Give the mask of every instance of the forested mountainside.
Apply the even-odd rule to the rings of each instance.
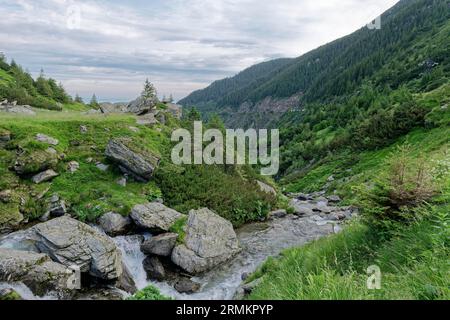
[[[230,84],[239,81],[240,75],[214,84],[204,90],[197,91],[179,102],[185,106],[195,106],[206,113],[216,112],[222,115],[228,125],[253,125],[252,117],[259,112],[267,112],[267,105],[260,111],[260,102],[270,98],[275,107],[278,100],[298,95],[303,96],[298,103],[293,103],[289,108],[305,107],[312,103],[336,101],[358,92],[362,84],[370,81],[375,88],[394,90],[405,84],[414,92],[425,90],[430,85],[437,86],[444,81],[440,75],[449,71],[450,66],[449,49],[449,23],[450,13],[448,0],[403,0],[381,16],[382,26],[380,30],[370,30],[365,27],[350,35],[323,46],[273,69],[269,68],[266,76],[258,74],[258,79],[239,89]],[[238,122],[232,115],[237,111],[241,113]],[[289,109],[285,107],[276,112],[285,112]]]

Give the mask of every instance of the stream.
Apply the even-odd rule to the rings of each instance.
[[[335,226],[330,223],[318,223],[309,217],[301,218],[290,215],[282,218],[263,223],[255,223],[249,224],[236,231],[241,244],[242,250],[233,260],[200,276],[194,277],[193,280],[201,284],[201,290],[197,293],[188,295],[179,293],[166,282],[147,281],[145,272],[142,263],[146,256],[140,251],[140,241],[139,236],[125,236],[113,238],[123,255],[123,260],[133,277],[138,289],[142,289],[151,284],[160,289],[161,293],[179,300],[231,300],[242,282],[242,275],[254,272],[268,257],[276,256],[285,249],[302,245],[335,232]]]

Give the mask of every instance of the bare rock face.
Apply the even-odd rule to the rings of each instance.
[[[143,267],[147,274],[147,278],[153,280],[163,281],[166,277],[166,274],[165,269],[160,260],[156,257],[147,257],[143,262]]]
[[[32,228],[36,236],[36,247],[42,252],[46,253],[55,261],[67,266],[75,265],[80,267],[81,272],[86,272],[95,277],[107,280],[117,279],[121,276],[122,272],[121,254],[112,240],[93,228],[70,217],[64,216],[37,225]]]
[[[74,273],[67,269],[64,265],[51,261],[50,257],[45,254],[7,249],[0,248],[0,281],[17,282],[22,282],[26,285],[36,294],[41,296],[51,291],[56,291],[58,292],[75,289],[73,286],[74,280]]]
[[[119,164],[119,168],[126,174],[129,174],[139,181],[149,181],[153,174],[154,170],[158,167],[160,160],[159,156],[153,154],[149,151],[145,150],[137,150],[131,146],[131,140],[124,138],[118,138],[116,139],[111,139],[109,142],[105,153],[108,158]]]
[[[186,271],[192,274],[198,274],[209,270],[233,258],[240,250],[238,239],[231,223],[208,209],[204,208],[199,210],[193,210],[189,213],[189,217],[186,228],[185,243],[176,247],[173,251],[171,258],[174,263]]]
[[[151,255],[166,256],[164,257],[170,256],[174,247],[175,247],[178,236],[178,234],[174,233],[167,233],[157,236],[155,236],[145,241],[141,246],[141,251],[147,254]]]
[[[127,232],[131,224],[130,218],[124,217],[121,215],[113,212],[109,212],[100,217],[98,221],[100,226],[108,235],[112,236],[116,236],[124,234]]]
[[[178,220],[184,216],[180,213],[167,207],[160,203],[152,202],[154,203],[150,203],[139,205],[137,205],[133,208],[130,216],[136,224],[138,226],[141,228],[152,230],[167,232],[174,224]]]

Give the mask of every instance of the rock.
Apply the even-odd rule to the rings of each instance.
[[[11,113],[20,114],[30,116],[35,116],[36,114],[36,112],[32,110],[33,109],[29,106],[23,105],[17,106],[19,105],[6,105],[4,109],[0,109],[1,110]]]
[[[122,265],[120,252],[110,238],[91,227],[72,218],[65,216],[64,217],[56,218],[47,222],[36,225],[32,229],[36,236],[36,247],[42,252],[46,253],[55,261],[67,266],[75,265],[80,267],[81,272],[86,272],[95,277],[107,280],[118,279],[122,273]]]
[[[181,278],[175,283],[174,288],[180,293],[188,294],[192,294],[197,292],[200,290],[201,286],[200,284],[195,282],[190,279],[186,278]]]
[[[125,104],[123,103],[101,103],[100,105],[100,109],[102,113],[106,114],[115,113],[123,113],[127,112],[127,108]]]
[[[283,209],[279,209],[281,210],[272,211],[269,215],[269,217],[275,218],[279,219],[277,218],[282,218],[286,216],[287,215],[287,211]]]
[[[60,199],[58,195],[54,195],[50,198],[49,205],[48,214],[47,218],[42,216],[43,220],[43,221],[47,221],[49,216],[54,217],[60,217],[64,216],[67,212],[65,201]]]
[[[332,195],[328,197],[327,196],[328,201],[332,203],[337,203],[341,201],[341,198],[337,195]]]
[[[117,184],[123,187],[126,187],[127,183],[127,176],[126,178],[125,176],[121,178],[116,181]]]
[[[47,151],[48,153],[53,155],[57,155],[57,150],[53,149],[55,148],[50,147],[46,149],[46,153]]]
[[[327,181],[330,182],[336,181],[335,180],[335,179],[333,175],[329,176],[331,177],[328,177]]]
[[[300,193],[295,196],[297,200],[304,201],[314,200],[312,196],[307,194]]]
[[[322,202],[318,204],[313,208],[313,211],[317,212],[321,212],[326,214],[330,214],[333,210],[334,209],[328,206]]]
[[[272,194],[272,195],[276,196],[277,194],[276,190],[272,187],[265,183],[260,181],[257,181],[258,185],[260,188],[260,190],[266,193]]]
[[[19,293],[17,293],[14,289],[10,288],[6,288],[1,290],[0,291],[0,301],[12,301],[23,300]]]
[[[182,118],[182,106],[177,104],[170,103],[166,103],[167,109],[167,111],[171,113],[175,118],[180,119]]]
[[[135,282],[130,272],[127,267],[123,264],[122,263],[122,267],[123,271],[122,274],[117,281],[115,287],[126,292],[130,294],[135,294],[138,290],[136,286]]]
[[[249,294],[262,282],[263,278],[259,278],[249,283],[245,284],[241,286],[245,294]]]
[[[58,158],[56,154],[51,153],[46,150],[37,150],[30,152],[24,152],[17,157],[14,167],[14,170],[20,175],[31,174],[41,172],[55,167],[58,162]]]
[[[250,274],[248,272],[244,272],[241,276],[241,280],[244,281],[249,278]]]
[[[56,139],[51,137],[44,134],[40,134],[40,133],[36,135],[36,141],[49,144],[55,146],[59,144],[59,141]]]
[[[81,125],[80,128],[80,132],[84,134],[88,132],[88,130],[87,126],[83,125]]]
[[[53,291],[62,292],[75,289],[73,286],[74,280],[74,273],[61,264],[51,261],[50,257],[45,254],[7,249],[0,248],[0,281],[17,282],[22,282],[30,288],[33,293],[41,296]]]
[[[138,133],[139,132],[139,128],[132,126],[127,127],[129,128],[129,130],[135,133]]]
[[[120,138],[116,139],[111,139],[108,144],[105,155],[113,161],[119,164],[119,168],[126,174],[131,174],[136,179],[140,181],[150,181],[154,171],[158,166],[160,161],[159,157],[149,151],[141,150],[139,152],[134,150],[131,140],[126,138]]]
[[[122,235],[127,233],[131,225],[131,220],[127,217],[123,217],[122,215],[112,212],[110,212],[105,214],[99,218],[98,222],[101,228],[109,235],[114,237],[115,236]]]
[[[11,139],[11,133],[8,131],[1,130],[0,133],[0,143],[5,143],[10,141]]]
[[[294,214],[297,215],[306,215],[308,216],[313,215],[313,208],[314,206],[310,203],[306,201],[299,201],[294,199],[290,202],[290,206],[294,209]]]
[[[176,221],[183,217],[182,214],[159,203],[153,203],[149,203],[140,205],[136,205],[132,210],[130,217],[135,223],[138,227],[146,229],[167,232],[171,228]]]
[[[174,247],[171,258],[174,263],[191,274],[201,273],[210,270],[220,264],[229,260],[240,252],[239,243],[235,232],[231,223],[208,209],[204,208],[199,210],[191,210],[187,223],[184,244]]]
[[[341,212],[336,212],[338,213],[334,213],[330,215],[329,219],[333,221],[338,221],[345,220],[347,217],[345,213]]]
[[[106,172],[109,168],[109,166],[105,164],[101,163],[97,163],[96,166],[100,171]]]
[[[70,161],[67,166],[67,170],[68,168],[69,172],[74,173],[79,170],[80,164],[78,162],[74,161]]]
[[[58,176],[58,173],[51,169],[50,169],[36,175],[32,177],[32,181],[36,184],[39,184],[43,182],[49,181]]]
[[[142,97],[139,97],[127,105],[127,111],[139,115],[145,114],[149,112],[155,108],[157,103],[157,99],[146,99]]]
[[[144,260],[143,264],[145,272],[146,271],[148,279],[153,280],[163,281],[166,277],[166,275],[165,268],[157,257],[148,257]]]
[[[12,195],[12,191],[10,190],[2,190],[4,191],[0,191],[0,202],[7,203],[9,203],[11,201]]]
[[[170,256],[178,238],[178,234],[174,233],[168,233],[157,236],[155,236],[145,241],[141,246],[141,251],[145,253],[145,254],[161,256]]]
[[[150,113],[143,116],[139,116],[137,119],[136,123],[139,125],[150,127],[152,127],[160,122],[158,121],[153,113]]]

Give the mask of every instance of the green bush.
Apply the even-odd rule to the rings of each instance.
[[[158,289],[152,286],[151,286],[139,291],[128,299],[129,300],[145,300],[149,301],[160,300],[173,300],[169,297],[165,297],[167,296],[162,295]]]

